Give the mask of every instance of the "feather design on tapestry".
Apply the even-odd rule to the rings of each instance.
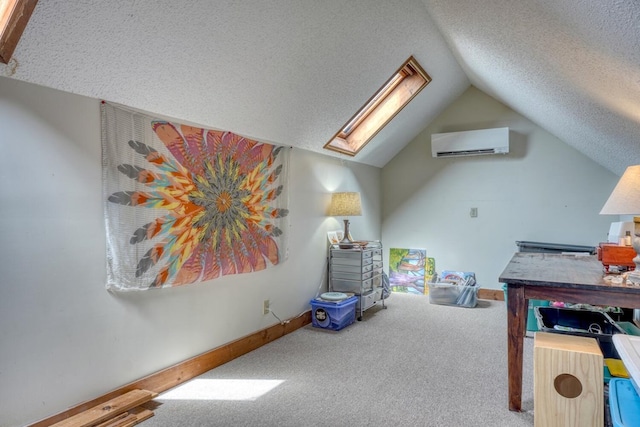
[[[148,209],[161,214],[131,231],[127,239],[129,245],[146,248],[138,256],[134,274],[137,279],[148,277],[147,287],[174,286],[214,279],[224,275],[246,273],[260,270],[279,263],[281,258],[277,238],[283,234],[278,221],[288,215],[288,210],[273,203],[283,194],[283,180],[279,178],[283,170],[283,162],[279,161],[283,148],[251,140],[229,132],[210,130],[151,119],[149,126],[168,151],[165,155],[142,141],[130,140],[126,144],[136,153],[134,164],[121,163],[117,165],[118,172],[138,185],[135,190],[115,191],[108,195],[107,202],[124,206],[128,209]]]

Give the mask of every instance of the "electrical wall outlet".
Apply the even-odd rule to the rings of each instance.
[[[470,217],[474,218],[478,216],[478,209],[476,207],[472,207],[470,210]]]
[[[270,311],[270,302],[268,299],[263,301],[263,314],[265,315],[269,313]]]

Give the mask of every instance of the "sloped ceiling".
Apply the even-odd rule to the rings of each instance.
[[[0,75],[126,105],[156,114],[236,133],[264,141],[294,146],[339,157],[352,158],[322,150],[325,143],[410,55],[414,55],[434,80],[381,132],[352,160],[382,167],[472,83],[619,175],[628,164],[640,163],[640,3],[634,0],[593,1],[589,0],[481,0],[470,2],[466,0],[277,0],[213,1],[138,0],[107,2],[100,0],[40,0],[15,52],[13,65],[0,66]]]
[[[501,0],[482,1],[446,0],[423,0],[431,16],[437,24],[472,84],[509,106],[608,169],[620,175],[628,165],[640,163],[640,2],[633,0],[594,1],[590,0],[533,0],[523,1]]]
[[[114,2],[99,0],[40,0],[14,53],[18,64],[13,78],[126,105],[150,112],[278,144],[289,145],[350,159],[323,149],[324,145],[397,69],[412,54],[434,79],[389,126],[353,160],[381,167],[398,152],[453,100],[469,86],[469,82],[420,0],[321,0],[259,0],[229,1],[121,0]]]

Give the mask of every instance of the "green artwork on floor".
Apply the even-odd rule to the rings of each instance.
[[[390,287],[393,292],[409,293],[414,294],[424,294],[428,293],[428,286],[426,286],[426,278],[432,276],[435,272],[435,258],[427,258],[425,249],[416,249],[390,248],[389,259],[389,281]]]

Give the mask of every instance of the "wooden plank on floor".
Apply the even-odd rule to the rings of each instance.
[[[124,415],[124,417],[119,416],[114,419],[109,420],[94,427],[130,427],[135,425],[153,416],[154,412],[148,409],[140,407],[138,407],[130,410],[120,415]]]
[[[129,412],[125,412],[123,413],[118,415],[113,418],[112,418],[97,425],[94,427],[114,427],[115,424],[116,426],[118,422],[128,417],[129,416]]]
[[[145,390],[135,389],[108,401],[97,405],[89,409],[53,425],[56,427],[89,427],[112,418],[154,398],[158,394],[153,392]]]

